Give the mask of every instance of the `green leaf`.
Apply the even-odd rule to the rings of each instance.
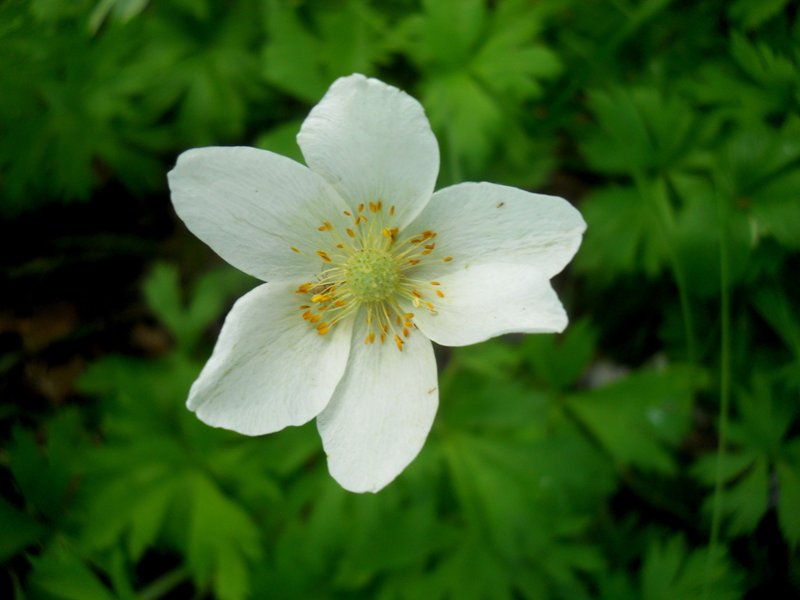
[[[303,158],[296,140],[296,137],[302,124],[302,120],[293,120],[277,126],[258,137],[255,143],[255,146],[293,159],[299,162],[304,162]]]
[[[766,513],[768,506],[769,476],[767,460],[759,458],[739,480],[725,490],[721,497],[721,509],[723,514],[729,516],[728,532],[733,536],[749,533],[753,531]],[[710,510],[713,497],[709,497],[705,506],[706,510]]]
[[[592,193],[585,199],[581,207],[583,215],[588,225],[583,245],[575,260],[576,268],[601,280],[610,281],[618,275],[641,270],[650,275],[656,274],[662,267],[667,259],[662,235],[659,229],[658,218],[652,206],[642,198],[635,188],[614,188],[601,189]]]
[[[18,427],[12,432],[12,442],[8,449],[11,471],[26,499],[38,510],[51,519],[57,520],[63,517],[69,505],[68,498],[70,485],[79,474],[83,464],[83,456],[86,446],[80,414],[75,410],[66,410],[51,419],[47,426],[47,437],[43,448],[38,445],[32,433]]]
[[[175,337],[179,348],[189,351],[193,350],[204,331],[212,322],[218,318],[230,296],[243,291],[254,280],[234,269],[220,269],[201,276],[195,283],[188,303],[184,303],[177,267],[164,263],[157,263],[143,283],[143,293],[149,306]]]
[[[779,462],[776,466],[778,481],[778,504],[777,508],[778,520],[782,533],[793,552],[800,541],[800,513],[797,508],[800,504],[800,470],[797,465],[784,462]]]
[[[482,376],[489,378],[506,380],[520,363],[519,353],[515,351],[514,347],[500,339],[494,339],[478,344],[454,349],[452,359],[455,365],[466,369]]]
[[[712,556],[709,569],[709,550],[704,548],[692,551],[688,551],[686,543],[681,535],[676,535],[664,541],[652,543],[647,552],[641,574],[641,587],[643,600],[700,600],[705,597],[706,586],[715,600],[735,600],[741,597],[741,575],[734,571],[726,556],[719,552]]]
[[[556,391],[564,391],[576,383],[588,366],[594,355],[597,335],[587,320],[583,319],[570,325],[562,336],[526,336],[520,345],[519,351],[523,354],[526,363],[540,380]]]
[[[61,600],[114,600],[114,596],[85,562],[67,546],[53,548],[40,557],[31,559],[32,569],[28,583],[31,589],[46,593],[51,597]]]
[[[589,95],[589,107],[597,122],[597,129],[591,131],[582,148],[591,166],[601,172],[611,174],[625,174],[633,176],[650,172],[662,173],[682,166],[690,156],[703,130],[689,104],[677,96],[662,96],[657,90],[648,88],[612,88],[608,91],[592,91]]]
[[[274,0],[268,3],[267,28],[270,36],[262,54],[262,71],[267,80],[281,90],[309,103],[317,103],[335,78],[356,72],[368,74],[372,72],[376,63],[382,60],[386,52],[388,32],[385,27],[382,14],[372,9],[369,4],[358,0],[347,0],[330,5],[324,4],[315,5],[308,15],[302,15],[294,5]]]
[[[4,532],[0,539],[0,563],[2,563],[22,550],[39,540],[45,530],[44,526],[28,514],[17,509],[0,496],[0,529]]]
[[[618,463],[666,473],[674,473],[675,463],[670,450],[680,442],[691,426],[692,389],[696,384],[696,376],[690,371],[673,368],[665,371],[642,371],[606,386],[572,396],[568,400],[568,405],[586,428],[593,433],[614,459]]]
[[[749,29],[756,28],[782,11],[787,4],[789,0],[763,0],[759,2],[753,2],[750,0],[736,0],[729,5],[728,13],[731,18],[739,22],[745,27]]]
[[[721,234],[720,217],[716,193],[709,178],[683,174],[674,176],[671,180],[682,203],[675,220],[675,225],[670,237],[675,249],[675,253],[683,271],[688,292],[695,296],[706,298],[719,295],[720,281],[720,252]],[[733,205],[728,210],[727,230],[729,285],[736,285],[745,277],[753,247],[752,222]]]
[[[195,582],[201,587],[210,582],[221,600],[237,600],[246,597],[249,586],[249,574],[248,561],[260,558],[261,550],[257,526],[243,509],[220,491],[218,487],[201,474],[189,474],[182,484],[190,502],[189,526],[187,544],[187,561]]]

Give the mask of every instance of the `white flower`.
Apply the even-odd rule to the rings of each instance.
[[[432,193],[439,168],[438,146],[420,104],[404,92],[376,80],[354,75],[337,80],[304,122],[297,139],[309,167],[267,151],[243,147],[193,149],[182,154],[168,178],[176,211],[189,228],[230,264],[266,282],[239,299],[227,317],[212,356],[191,388],[187,404],[205,423],[250,435],[266,434],[316,418],[332,476],[348,491],[378,491],[394,479],[417,456],[430,430],[438,404],[436,365],[431,341],[450,346],[468,345],[508,332],[561,332],[568,319],[549,282],[576,253],[586,225],[578,212],[565,200],[489,183],[462,183]]]

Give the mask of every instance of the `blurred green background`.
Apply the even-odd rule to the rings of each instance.
[[[19,599],[120,600],[284,598],[662,600],[796,597],[800,592],[800,313],[800,24],[797,3],[786,0],[443,0],[417,1],[3,0],[0,14],[0,597]],[[182,150],[202,145],[251,144],[301,159],[294,140],[300,122],[336,77],[356,72],[377,76],[422,100],[443,151],[439,187],[466,180],[487,180],[566,197],[580,208],[590,226],[577,258],[554,282],[573,320],[562,336],[512,336],[461,349],[438,349],[442,406],[423,452],[397,481],[376,496],[347,494],[329,477],[314,423],[255,440],[205,426],[183,407],[189,386],[206,359],[230,304],[256,283],[227,266],[176,221],[164,177]]]

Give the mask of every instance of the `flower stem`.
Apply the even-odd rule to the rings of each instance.
[[[716,193],[720,227],[720,307],[721,311],[720,366],[720,394],[715,474],[709,547],[704,585],[704,598],[710,598],[711,573],[719,539],[721,516],[722,469],[728,430],[731,379],[730,362],[730,289],[728,220],[727,207],[718,188]]]

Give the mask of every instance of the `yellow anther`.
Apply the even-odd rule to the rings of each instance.
[[[380,200],[378,200],[377,205],[377,210],[380,211],[382,210],[382,201]]]
[[[422,298],[422,294],[418,291],[416,290],[412,290],[411,293],[414,297],[418,298]],[[313,302],[313,299],[312,300]]]
[[[364,208],[364,203],[361,203],[358,208],[358,212],[360,213],[363,212]]]
[[[321,315],[315,314],[313,315],[311,315],[308,320],[313,324],[315,324],[321,320]]]
[[[395,335],[394,337],[398,350],[401,351],[403,350],[404,341],[400,337],[399,335]]]
[[[355,237],[355,234],[353,230],[349,228],[347,228],[346,231],[347,235],[352,238]]]
[[[344,244],[340,243],[338,243],[337,245],[336,243],[336,248],[340,249],[344,249]]]
[[[421,302],[420,299],[415,296],[415,297],[412,298],[412,303],[415,308],[419,308],[421,306]]]
[[[370,331],[365,338],[364,341],[365,344],[370,344],[374,343],[375,338],[375,334],[374,331]]]
[[[342,300],[337,300],[333,303],[335,307],[340,308],[346,305],[346,302]]]
[[[331,296],[328,294],[316,294],[311,297],[311,302],[314,303],[325,302],[331,299]]]
[[[372,213],[376,213],[378,210],[378,205],[375,203],[371,201],[369,203],[369,208]]]
[[[317,250],[316,253],[322,260],[329,263],[332,261],[326,252],[321,250]]]
[[[443,262],[449,262],[453,260],[452,256],[447,256],[442,259]]]
[[[328,231],[332,230],[332,226],[330,222],[326,221],[324,221],[322,226],[318,227],[319,232],[320,231]]]
[[[302,310],[309,309],[310,307],[310,305],[301,305],[299,308]]]
[[[390,216],[394,216],[395,212],[395,206],[393,205],[391,206],[390,207],[390,212],[389,210]]]
[[[438,286],[441,285],[439,281],[431,281],[430,284],[434,286]]]
[[[292,251],[296,253],[300,253],[301,251],[297,248],[293,246],[291,247],[290,247]]]
[[[322,322],[317,325],[317,330],[319,334],[320,335],[324,335],[330,330],[330,326],[331,325],[326,322]]]
[[[359,223],[363,222],[367,222],[367,218],[362,215],[358,215],[355,220],[354,223],[355,225],[359,225]]]
[[[441,298],[444,298],[445,296],[445,295],[442,291],[437,289],[436,291],[436,295]]]
[[[409,259],[408,263],[412,265],[416,265],[420,263],[421,261],[418,259]]]
[[[349,211],[346,210],[342,212],[348,217],[352,217],[352,213]]]
[[[314,285],[311,282],[307,282],[302,284],[297,288],[296,293],[308,293]]]
[[[408,338],[410,334],[408,328],[403,328],[402,332],[404,336],[404,337]]]

